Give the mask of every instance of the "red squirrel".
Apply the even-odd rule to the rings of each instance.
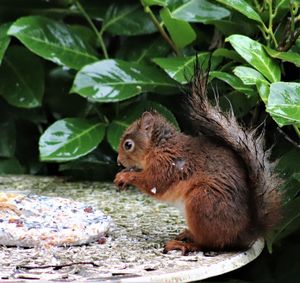
[[[249,248],[254,241],[268,232],[277,224],[281,217],[281,195],[277,189],[281,181],[273,171],[273,164],[269,163],[268,152],[264,150],[263,134],[257,135],[256,131],[243,129],[238,123],[232,112],[226,113],[222,112],[218,104],[214,106],[208,100],[206,87],[208,75],[202,75],[198,73],[193,80],[190,93],[186,95],[188,114],[190,119],[199,133],[206,133],[193,137],[180,132],[162,116],[154,111],[144,112],[141,117],[130,125],[121,138],[118,154],[118,163],[126,168],[116,175],[114,182],[119,188],[123,189],[129,185],[133,185],[143,192],[158,200],[181,205],[183,209],[188,229],[179,234],[175,239],[167,242],[163,250],[164,254],[172,250],[181,250],[183,255],[196,251],[219,251],[242,250]]]

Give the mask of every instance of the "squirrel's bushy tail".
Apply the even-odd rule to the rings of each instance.
[[[201,71],[196,71],[188,98],[188,106],[191,120],[195,121],[199,131],[207,135],[213,136],[221,140],[238,154],[243,161],[248,172],[250,189],[254,191],[253,198],[253,202],[255,214],[253,220],[259,235],[261,235],[270,230],[281,218],[281,195],[278,190],[278,188],[281,182],[277,175],[273,173],[273,165],[269,161],[269,154],[264,148],[264,133],[258,135],[257,130],[247,130],[240,126],[231,110],[229,113],[222,112],[218,104],[213,106],[209,101],[207,95],[207,85],[208,75],[201,74]]]

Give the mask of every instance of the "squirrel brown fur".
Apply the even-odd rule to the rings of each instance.
[[[117,174],[114,182],[118,187],[123,188],[130,184],[158,200],[182,205],[188,228],[175,239],[167,242],[163,251],[181,250],[184,255],[192,251],[222,251],[242,249],[246,249],[258,238],[263,236],[279,222],[281,215],[281,196],[278,190],[280,180],[273,171],[273,165],[269,161],[269,153],[264,150],[264,139],[263,134],[258,135],[257,130],[247,130],[239,125],[232,111],[228,113],[222,112],[218,104],[214,106],[208,101],[206,86],[208,77],[197,72],[193,81],[190,92],[187,96],[188,114],[197,131],[206,134],[193,137],[180,132],[162,116],[154,111],[146,112],[126,130],[121,139],[118,155],[118,162],[126,168]]]

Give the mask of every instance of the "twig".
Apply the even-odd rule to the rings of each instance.
[[[300,29],[298,28],[290,37],[289,39],[285,41],[287,43],[283,46],[280,46],[280,47],[276,49],[281,52],[285,52],[289,50],[294,44],[300,35]]]
[[[15,268],[19,269],[21,268],[26,269],[41,269],[54,268],[56,270],[60,269],[64,267],[67,267],[77,265],[91,265],[95,267],[99,267],[99,265],[98,265],[93,262],[88,262],[82,261],[84,262],[76,262],[64,264],[58,265],[51,265],[33,266],[29,266],[23,265],[25,266],[20,265]]]
[[[295,125],[293,125],[294,128],[296,133],[297,133],[299,140],[300,138],[300,132],[299,128]]]
[[[148,13],[152,21],[160,33],[163,38],[171,47],[176,54],[177,55],[179,55],[179,52],[177,48],[166,32],[160,24],[156,18],[154,14],[148,5],[144,9],[146,13]]]
[[[277,127],[277,129],[279,132],[280,133],[284,136],[284,138],[294,145],[296,147],[299,149],[300,149],[300,144],[297,143],[288,136],[281,128]]]
[[[80,3],[79,0],[74,0],[74,2],[78,9],[82,14],[85,18],[95,33],[98,39],[101,46],[102,51],[104,55],[105,59],[107,59],[109,58],[106,47],[105,46],[102,35],[102,32],[99,32],[98,30],[89,16]]]

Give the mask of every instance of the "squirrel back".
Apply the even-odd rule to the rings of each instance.
[[[281,218],[281,193],[277,190],[282,181],[274,171],[274,167],[275,163],[270,163],[269,158],[270,152],[265,150],[264,141],[264,130],[259,135],[256,129],[249,130],[242,127],[237,121],[232,110],[226,114],[220,108],[217,101],[215,106],[209,102],[207,94],[207,84],[208,76],[196,70],[191,86],[191,90],[187,95],[187,104],[189,117],[199,132],[203,133],[207,136],[211,136],[220,140],[233,150],[239,156],[243,162],[247,171],[249,186],[252,191],[252,198],[250,206],[254,219],[252,220],[255,224],[255,231],[258,236],[265,234],[279,222]]]

